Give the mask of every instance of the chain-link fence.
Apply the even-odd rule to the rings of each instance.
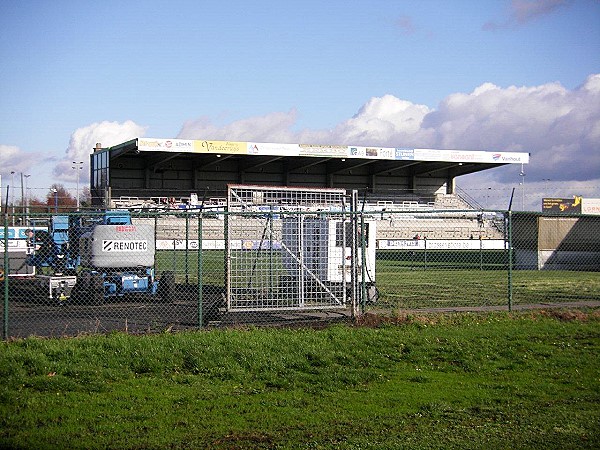
[[[509,309],[524,304],[600,301],[600,216],[545,216],[533,213],[514,213],[503,211],[400,211],[382,207],[376,210],[331,206],[317,209],[286,208],[173,211],[81,213],[8,217],[0,230],[3,337],[58,336],[108,332],[114,330],[138,333],[217,327],[264,325],[304,325],[350,319],[370,310],[388,314],[411,310]]]

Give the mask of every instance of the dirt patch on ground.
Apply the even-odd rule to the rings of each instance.
[[[577,321],[581,322],[592,321],[600,321],[600,308],[586,308],[582,309],[576,308],[561,308],[559,309],[549,308],[547,309],[520,310],[511,312],[491,311],[487,312],[477,311],[449,311],[414,313],[416,312],[405,313],[401,313],[394,315],[389,315],[374,313],[366,313],[359,317],[354,322],[356,326],[369,327],[378,327],[386,325],[418,324],[423,325],[434,325],[444,323],[446,324],[463,321],[465,315],[477,316],[483,319],[488,318],[494,314],[502,314],[517,319],[527,316],[533,319],[544,318],[549,318],[564,321]]]
[[[551,309],[547,310],[539,310],[535,312],[535,315],[552,318],[563,321],[578,321],[583,322],[591,320],[600,320],[600,310],[583,311],[581,310],[561,310],[563,309],[556,310]]]

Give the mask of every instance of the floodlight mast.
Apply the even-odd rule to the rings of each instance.
[[[76,195],[76,208],[78,212],[80,208],[79,184],[80,178],[80,170],[82,170],[83,162],[83,161],[76,162],[74,161],[72,162],[73,164],[72,169],[76,170],[76,178],[77,182]]]
[[[524,166],[522,162],[521,166],[521,170],[520,175],[522,179],[521,185],[522,187],[522,211],[525,211],[525,177]]]

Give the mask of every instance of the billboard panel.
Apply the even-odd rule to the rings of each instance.
[[[582,214],[600,215],[600,198],[582,198],[581,205],[581,210]]]
[[[542,198],[542,212],[558,214],[580,214],[582,211],[582,198],[578,196],[574,196],[573,198]]]
[[[137,151],[154,151],[184,153],[244,154],[257,155],[286,156],[326,157],[333,158],[354,158],[388,160],[405,160],[471,163],[523,164],[529,162],[529,153],[524,153],[459,150],[418,149],[399,147],[393,148],[338,145],[303,144],[266,143],[204,140],[137,138]]]
[[[168,139],[144,138],[139,138],[137,142],[137,147],[139,151],[151,151],[174,152],[192,152],[194,147],[194,140]]]
[[[197,153],[229,154],[247,154],[247,142],[219,141],[196,140],[194,142],[194,151]]]

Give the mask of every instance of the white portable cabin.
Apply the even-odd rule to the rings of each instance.
[[[353,260],[356,264],[356,277],[359,282],[363,282],[363,272],[365,276],[364,283],[375,283],[376,230],[374,221],[364,221],[364,256],[361,238],[354,247],[355,229],[360,236],[361,223],[354,224],[349,218],[302,216],[288,216],[283,218],[282,234],[283,262],[290,276],[308,278],[315,277],[323,281],[334,283],[351,282],[352,276]]]

